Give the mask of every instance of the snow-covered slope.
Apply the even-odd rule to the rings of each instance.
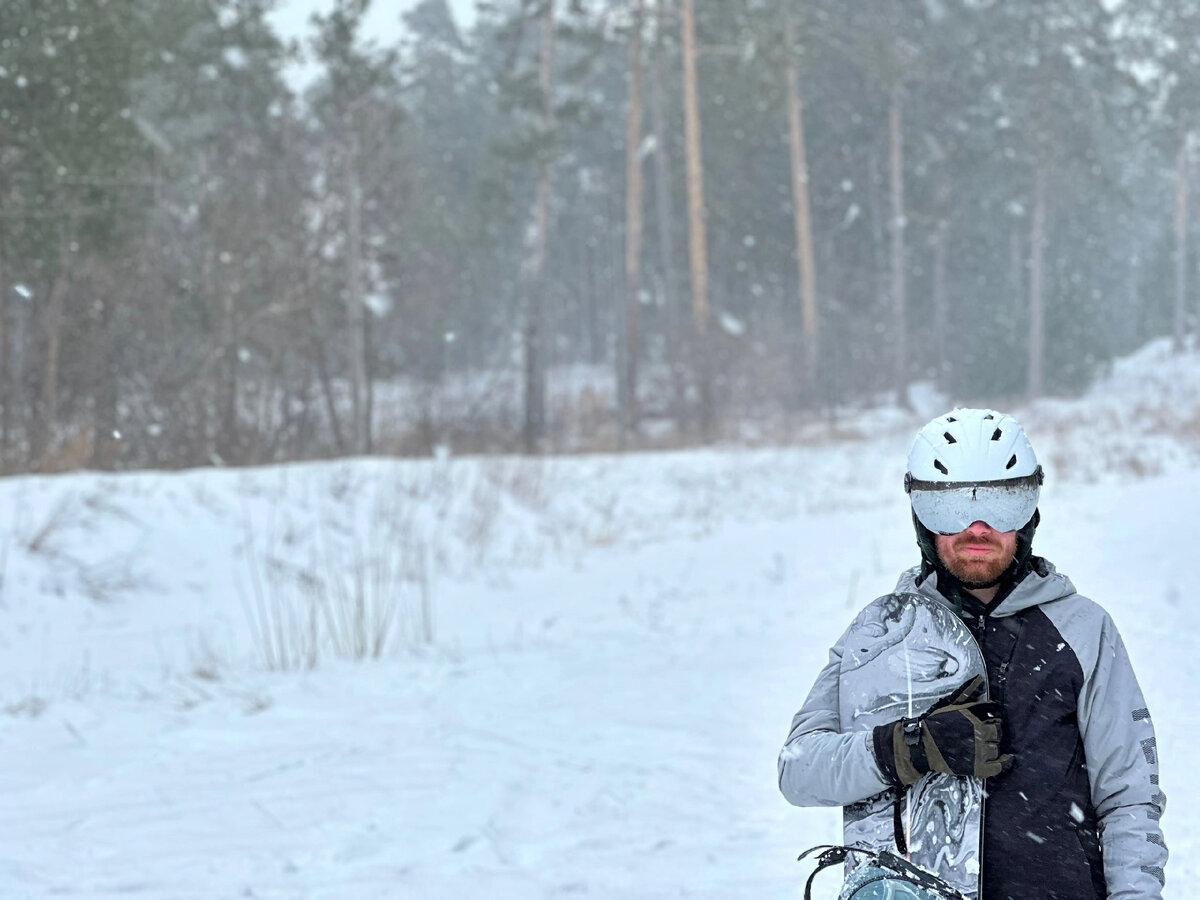
[[[795,898],[807,872],[794,855],[839,834],[837,812],[790,809],[775,791],[775,753],[830,645],[858,607],[890,588],[915,551],[900,481],[904,454],[921,418],[886,410],[858,415],[809,447],[553,459],[364,460],[255,470],[10,479],[0,485],[0,788],[0,896],[541,898],[563,896]],[[1200,734],[1191,710],[1200,682],[1194,646],[1200,618],[1187,563],[1200,540],[1200,360],[1153,346],[1124,362],[1088,396],[1017,409],[1049,470],[1037,548],[1112,612],[1124,634],[1157,722],[1169,808],[1163,824],[1173,852],[1168,897],[1197,876],[1200,818],[1188,803]]]

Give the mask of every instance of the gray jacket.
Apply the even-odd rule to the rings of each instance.
[[[1151,718],[1115,623],[1099,605],[1076,593],[1072,583],[1045,560],[1033,558],[1034,568],[999,605],[975,621],[965,618],[984,651],[992,697],[1002,705],[1007,749],[1017,757],[1012,770],[987,782],[982,898],[1108,897],[1118,900],[1161,898],[1167,853],[1160,822],[1166,799],[1159,786],[1157,749]],[[844,644],[855,636],[856,620],[832,649],[829,660],[795,719],[779,759],[779,785],[788,802],[801,806],[848,806],[891,789],[875,760],[869,732],[841,733],[838,696]],[[895,592],[917,592],[951,606],[938,590],[936,573],[920,581],[918,568],[903,574]]]

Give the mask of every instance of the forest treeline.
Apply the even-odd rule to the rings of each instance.
[[[443,0],[423,0],[403,15],[403,39],[385,45],[362,25],[371,0],[336,0],[303,47],[284,43],[271,28],[269,0],[0,0],[0,464],[4,472],[254,463],[347,454],[625,447],[709,440],[883,398],[906,404],[912,384],[933,383],[952,399],[1000,402],[1082,389],[1117,355],[1164,334],[1190,349],[1196,325],[1195,134],[1200,123],[1200,0],[493,0],[462,30]],[[319,74],[299,92],[291,75],[301,53]]]

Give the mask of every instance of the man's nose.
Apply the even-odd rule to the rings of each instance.
[[[977,520],[970,525],[965,531],[980,536],[988,534],[995,530],[985,522],[981,520]]]

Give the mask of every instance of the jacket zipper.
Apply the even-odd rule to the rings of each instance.
[[[980,808],[978,846],[978,888],[976,894],[976,898],[982,898],[984,850],[984,841],[986,814],[986,781],[980,778]],[[980,615],[979,619],[980,627],[980,635],[976,642],[983,664],[985,685],[988,684],[986,656],[984,652],[983,643],[985,632],[985,617]],[[1005,667],[1001,666],[1001,677],[1003,677]],[[986,695],[990,700],[990,686]]]
[[[977,854],[978,867],[977,874],[977,889],[974,894],[975,900],[981,900],[983,880],[983,847],[986,813],[986,783],[980,778],[980,803],[979,830]],[[956,616],[966,626],[966,630],[976,647],[982,664],[985,688],[985,700],[991,699],[986,657],[983,650],[983,637],[985,633],[986,618],[982,613],[975,617],[979,631],[978,636],[970,626],[969,620]],[[1001,664],[998,682],[1001,687],[1006,674],[1007,662]]]

